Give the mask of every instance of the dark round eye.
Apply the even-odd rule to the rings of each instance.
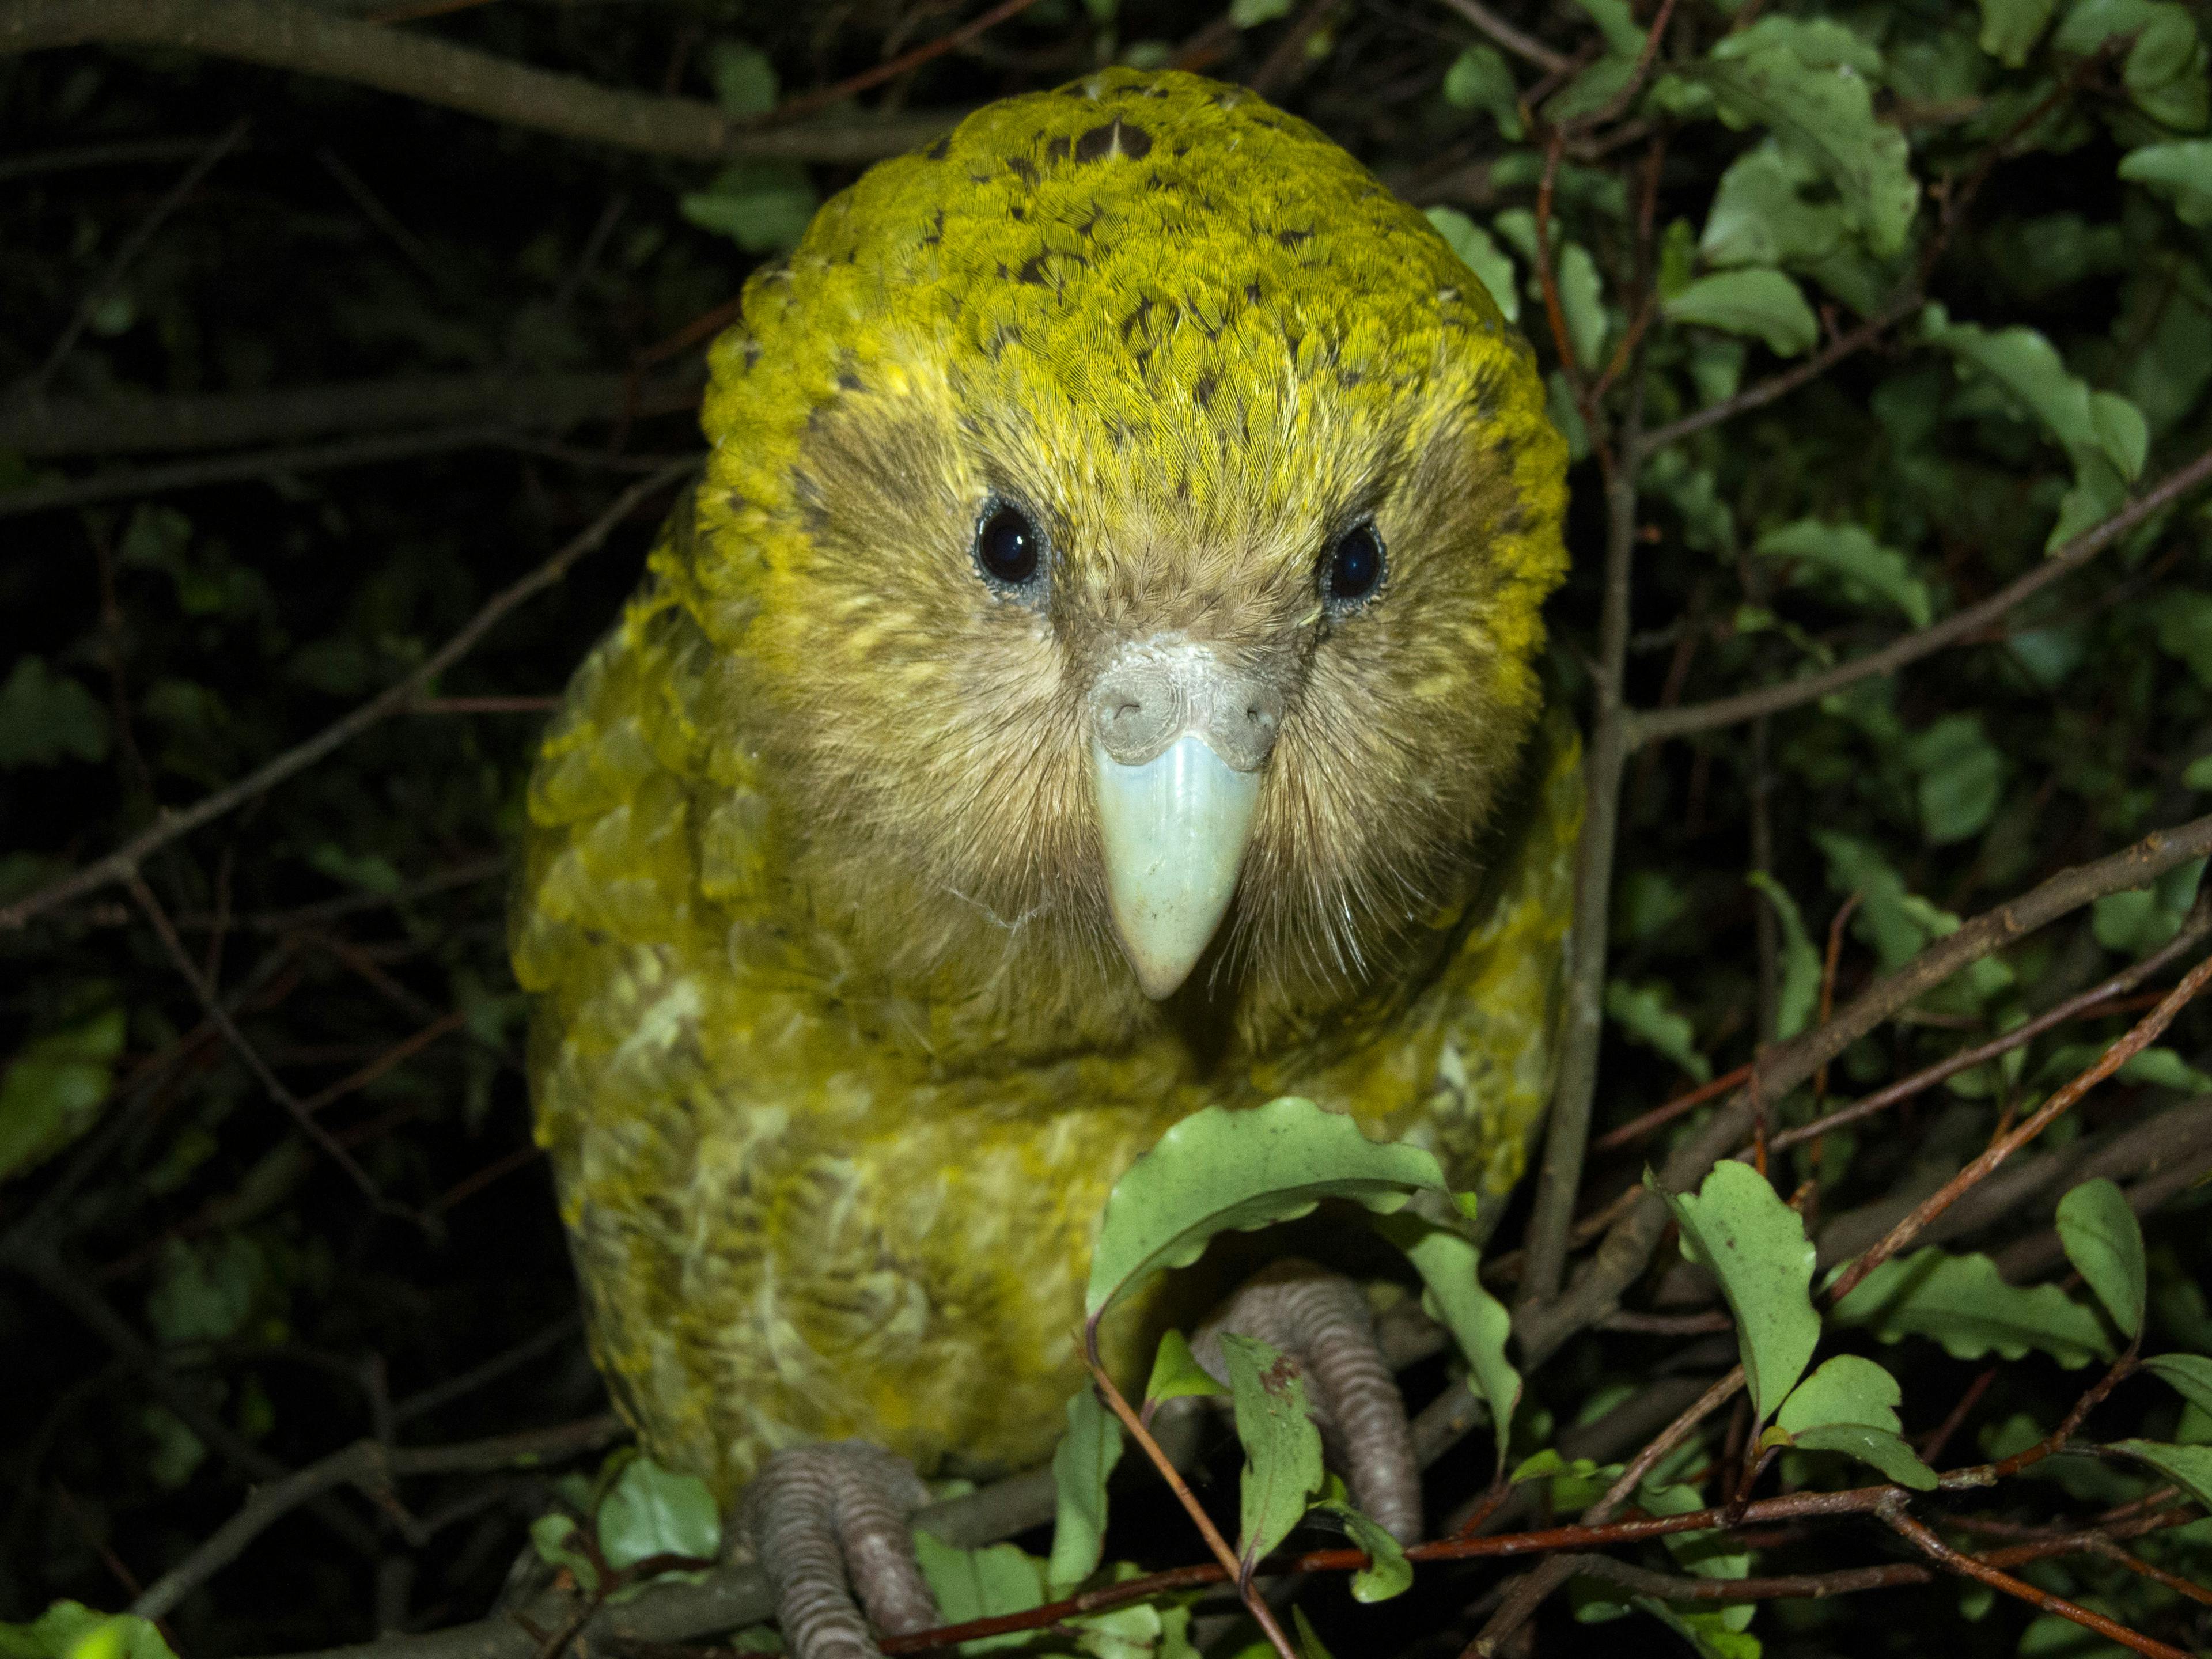
[[[1333,605],[1347,608],[1370,597],[1380,585],[1384,571],[1384,550],[1372,523],[1362,523],[1344,534],[1333,549],[1322,575],[1323,597]]]
[[[1036,576],[1042,563],[1043,538],[1025,514],[1011,504],[999,503],[988,511],[977,527],[975,556],[982,572],[994,581],[1011,586],[1024,586]]]

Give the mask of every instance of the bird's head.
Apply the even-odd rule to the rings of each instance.
[[[1229,1000],[1248,1036],[1311,1018],[1392,970],[1469,888],[1476,838],[1537,712],[1540,601],[1562,575],[1563,445],[1547,420],[1534,362],[1478,282],[1430,228],[1326,138],[1246,93],[1183,75],[1119,72],[986,108],[930,151],[880,166],[824,208],[791,259],[748,284],[744,324],[718,343],[705,423],[716,445],[690,554],[663,572],[732,664],[810,903],[836,912],[895,984],[994,1010],[1000,1028],[1078,1029],[1086,1042],[1141,1026],[1177,990]]]

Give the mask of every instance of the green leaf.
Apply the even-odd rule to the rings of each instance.
[[[1829,1313],[1837,1326],[1866,1328],[1885,1343],[1915,1335],[1936,1339],[1954,1358],[1976,1360],[1993,1351],[2008,1359],[2019,1359],[2032,1348],[2040,1349],[2071,1370],[2110,1353],[2109,1346],[2094,1314],[2051,1284],[2022,1288],[2005,1282],[1986,1255],[1954,1255],[1933,1246],[1880,1264]]]
[[[1746,882],[1766,897],[1774,910],[1783,937],[1780,959],[1781,980],[1777,996],[1775,1038],[1787,1042],[1805,1030],[1817,1009],[1823,970],[1820,955],[1811,940],[1794,898],[1765,871],[1749,872]]]
[[[2188,764],[2183,770],[2180,780],[2183,787],[2199,793],[2212,791],[2212,753],[2200,757]]]
[[[2187,8],[2160,0],[2079,0],[2069,11],[2052,42],[2055,52],[2075,57],[2095,50],[2114,34],[2132,37],[2121,78],[2137,108],[2166,125],[2185,131],[2202,131],[2212,109],[2205,82],[2206,55]]]
[[[2131,1339],[2140,1334],[2146,1304],[2148,1280],[2144,1244],[2140,1224],[2117,1184],[2101,1176],[2073,1188],[2062,1197],[2057,1207],[2057,1229],[2067,1257],[2103,1304],[2123,1334]]]
[[[1576,0],[1595,23],[1610,52],[1633,59],[1641,53],[1646,44],[1646,32],[1636,23],[1628,0]]]
[[[741,119],[765,114],[775,108],[779,96],[779,78],[769,57],[757,47],[741,41],[722,40],[710,43],[707,54],[707,70],[720,106],[726,114]]]
[[[955,1624],[1025,1612],[1045,1604],[1047,1592],[1043,1563],[1012,1544],[1001,1543],[971,1550],[948,1544],[919,1528],[913,1534],[918,1563],[945,1623]],[[1032,1640],[1030,1632],[1015,1632],[963,1643],[957,1650],[965,1655],[1026,1646]]]
[[[2124,156],[2117,171],[2122,179],[2147,185],[2171,201],[2180,221],[2193,227],[2212,224],[2212,140],[2196,139],[2145,145]]]
[[[1212,1106],[1180,1121],[1121,1176],[1107,1200],[1085,1299],[1086,1322],[1092,1326],[1113,1302],[1154,1272],[1189,1265],[1218,1232],[1255,1229],[1309,1213],[1325,1198],[1347,1198],[1383,1214],[1399,1209],[1417,1192],[1431,1191],[1449,1199],[1450,1193],[1434,1156],[1412,1146],[1369,1141],[1353,1121],[1300,1097],[1286,1097],[1241,1112]]]
[[[1484,111],[1491,115],[1501,136],[1509,142],[1519,142],[1526,130],[1518,108],[1518,86],[1504,58],[1492,47],[1478,44],[1466,48],[1448,69],[1443,84],[1443,95],[1455,109]],[[1431,219],[1438,210],[1431,210]]]
[[[0,1659],[176,1659],[159,1629],[149,1620],[130,1614],[105,1614],[74,1601],[64,1600],[52,1602],[37,1620],[25,1624],[0,1623]]]
[[[1847,1423],[1881,1428],[1895,1434],[1901,1427],[1895,1408],[1902,1398],[1899,1384],[1883,1367],[1863,1357],[1847,1355],[1829,1358],[1794,1389],[1776,1413],[1775,1427],[1787,1437],[1801,1436],[1806,1431],[1829,1424]]]
[[[1903,131],[1876,118],[1871,95],[1882,64],[1879,52],[1838,22],[1770,15],[1721,39],[1705,64],[1679,71],[1709,88],[1722,121],[1738,130],[1759,125],[1770,129],[1781,143],[1821,172],[1836,190],[1852,225],[1875,254],[1886,258],[1902,251],[1917,209],[1919,188],[1910,170],[1907,141]]]
[[[2155,635],[2160,650],[2186,664],[2199,684],[2212,689],[2212,594],[2168,585],[2163,588],[2156,616]]]
[[[2194,902],[2206,861],[2200,859],[2176,867],[2149,886],[2105,896],[2093,906],[2092,933],[2104,948],[2140,957],[2168,942],[2179,930]]]
[[[1894,1431],[1855,1423],[1830,1423],[1809,1429],[1793,1437],[1795,1445],[1801,1450],[1839,1452],[1875,1468],[1893,1481],[1915,1490],[1935,1490],[1940,1479]]]
[[[1295,1605],[1291,1608],[1298,1644],[1300,1659],[1334,1659],[1322,1642],[1303,1608]],[[1262,1644],[1262,1653],[1272,1652],[1272,1649]]]
[[[97,762],[106,755],[111,731],[106,710],[74,678],[52,675],[42,657],[28,653],[18,659],[4,684],[0,684],[0,769],[56,764],[67,758]]]
[[[1326,1478],[1324,1496],[1311,1508],[1333,1515],[1343,1526],[1353,1546],[1369,1554],[1369,1565],[1355,1571],[1352,1587],[1354,1600],[1367,1604],[1393,1598],[1410,1587],[1414,1571],[1398,1540],[1377,1522],[1349,1501],[1341,1481],[1333,1474]]]
[[[735,163],[720,173],[704,191],[688,193],[679,198],[678,209],[687,222],[729,238],[747,252],[783,252],[798,245],[817,206],[817,194],[804,167],[798,163],[771,160],[750,160]]]
[[[2133,1439],[2108,1443],[2107,1449],[2142,1461],[2186,1490],[2200,1505],[2212,1511],[2212,1446],[2186,1446]]]
[[[1477,276],[1508,323],[1518,322],[1520,301],[1513,263],[1486,232],[1474,223],[1463,212],[1447,207],[1431,207],[1425,216],[1466,265]]]
[[[1698,279],[1662,304],[1662,314],[1672,322],[1713,327],[1734,334],[1759,337],[1779,356],[1796,356],[1810,347],[1819,337],[1819,323],[1795,281],[1777,270],[1760,268],[1724,271]]]
[[[1847,216],[1819,169],[1771,137],[1736,159],[1721,176],[1697,250],[1708,264],[1717,266],[1815,264],[1836,255],[1851,233]]]
[[[599,1582],[598,1568],[586,1552],[571,1540],[581,1537],[581,1529],[573,1516],[556,1510],[537,1517],[528,1528],[532,1547],[539,1558],[550,1565],[568,1570],[586,1595],[597,1593]]]
[[[1602,301],[1602,284],[1594,257],[1578,243],[1568,242],[1559,253],[1557,278],[1561,306],[1566,323],[1569,340],[1577,362],[1589,370],[1599,368],[1608,324]]]
[[[271,1279],[266,1256],[252,1239],[234,1232],[211,1238],[191,1240],[173,1237],[164,1242],[157,1256],[155,1277],[146,1299],[147,1318],[160,1340],[166,1346],[222,1341],[244,1329]]]
[[[1496,1446],[1497,1467],[1502,1470],[1523,1382],[1506,1355],[1512,1328],[1511,1316],[1480,1281],[1480,1249],[1462,1234],[1405,1211],[1375,1219],[1376,1229],[1407,1255],[1424,1281],[1423,1307],[1450,1331],[1470,1370],[1471,1381],[1490,1412]]]
[[[620,1570],[656,1555],[672,1554],[711,1560],[718,1555],[721,1540],[720,1514],[708,1487],[698,1476],[667,1469],[644,1455],[627,1462],[596,1513],[596,1534],[602,1554],[610,1567]]]
[[[1985,828],[2002,799],[2005,769],[2002,755],[1987,738],[1978,714],[1960,714],[1944,717],[1913,737],[1904,748],[1904,760],[1918,775],[1917,802],[1924,836],[1932,845],[1948,845],[1971,837]]]
[[[1247,1455],[1240,1487],[1240,1529],[1237,1553],[1242,1571],[1247,1577],[1259,1561],[1275,1548],[1305,1515],[1311,1498],[1322,1487],[1324,1473],[1321,1440],[1297,1368],[1270,1345],[1236,1334],[1224,1334],[1220,1340],[1232,1392],[1237,1433]]]
[[[2197,1354],[2174,1353],[2152,1357],[2141,1362],[2142,1369],[2161,1377],[2201,1411],[2212,1414],[2212,1357]]]
[[[1766,1178],[1743,1163],[1727,1159],[1711,1170],[1698,1193],[1669,1196],[1680,1228],[1684,1257],[1708,1267],[1718,1281],[1736,1322],[1738,1340],[1756,1422],[1766,1420],[1796,1385],[1819,1340],[1820,1322],[1808,1297],[1816,1252],[1805,1234],[1802,1218],[1783,1203]]]
[[[1978,41],[1982,49],[2014,70],[2022,66],[2054,14],[2057,0],[1980,0],[1982,23]]]
[[[114,1064],[124,1047],[126,1022],[123,1009],[106,1007],[25,1043],[0,1076],[0,1182],[34,1168],[79,1138],[96,1122],[112,1090]]]
[[[1145,1395],[1146,1405],[1154,1405],[1171,1398],[1191,1395],[1226,1397],[1230,1390],[1200,1364],[1182,1331],[1170,1329],[1161,1337]]]
[[[1056,1592],[1078,1585],[1097,1569],[1102,1555],[1108,1512],[1108,1480],[1123,1452],[1121,1425],[1088,1384],[1069,1399],[1066,1407],[1067,1426],[1051,1461],[1056,1493],[1055,1522],[1047,1578]]]
[[[1238,29],[1247,29],[1288,16],[1293,0],[1231,0],[1229,14],[1231,23]]]
[[[2065,449],[2075,469],[2076,483],[2066,497],[2045,548],[2052,550],[2118,509],[2125,498],[2125,487],[2140,475],[2148,452],[2148,423],[2136,406],[2115,392],[2092,390],[2084,380],[2069,373],[2057,352],[2043,333],[2021,325],[1992,331],[1972,324],[1951,324],[1942,305],[1931,303],[1923,312],[1923,337],[1948,351],[1963,368],[2002,388]]]
[[[1794,521],[1762,535],[1753,550],[1763,557],[1790,560],[1839,579],[1845,594],[1860,601],[1875,596],[1891,604],[1918,628],[1932,621],[1932,602],[1926,584],[1914,575],[1905,554],[1877,543],[1863,527],[1808,518]]]
[[[1700,1084],[1711,1080],[1711,1064],[1696,1048],[1694,1030],[1687,1018],[1673,1008],[1671,988],[1659,980],[1632,986],[1622,981],[1609,981],[1604,997],[1604,1012],[1633,1039],[1668,1057]]]

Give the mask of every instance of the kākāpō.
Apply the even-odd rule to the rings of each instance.
[[[896,1515],[921,1473],[1006,1470],[1048,1455],[1083,1372],[1071,1339],[1103,1198],[1126,1166],[1182,1115],[1297,1092],[1438,1155],[1455,1185],[1495,1195],[1516,1181],[1551,1084],[1580,790],[1572,739],[1541,718],[1540,605],[1563,574],[1564,462],[1530,351],[1431,226],[1315,130],[1244,91],[1181,74],[1115,71],[982,108],[927,150],[880,164],[822,209],[793,253],[748,279],[741,321],[715,343],[703,422],[714,453],[618,625],[576,673],[532,777],[512,955],[534,1005],[530,1076],[603,1371],[647,1449],[746,1508],[803,1655],[873,1651],[841,1579],[854,1516]],[[1298,1352],[1300,1319],[1363,1322],[1325,1279],[1310,1296],[1266,1285],[1227,1312]],[[1352,1489],[1402,1533],[1419,1524],[1411,1462],[1386,1449]],[[929,1618],[894,1550],[857,1574],[884,1624]],[[1129,1367],[1146,1316],[1139,1303],[1109,1349]]]

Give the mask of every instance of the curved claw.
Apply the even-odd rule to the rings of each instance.
[[[1343,1474],[1355,1504],[1403,1544],[1420,1537],[1422,1513],[1419,1469],[1404,1403],[1381,1351],[1371,1310],[1356,1283],[1305,1261],[1280,1261],[1249,1282],[1201,1327],[1192,1345],[1194,1355],[1210,1373],[1226,1380],[1218,1338],[1227,1332],[1264,1340],[1291,1358],[1308,1379],[1310,1411],[1321,1431],[1328,1461]]]
[[[848,1440],[790,1449],[771,1455],[743,1498],[743,1522],[776,1595],[778,1620],[793,1659],[883,1659],[868,1626],[892,1635],[927,1628],[939,1622],[938,1610],[916,1561],[908,1516],[927,1501],[928,1493],[909,1462],[866,1442]]]

